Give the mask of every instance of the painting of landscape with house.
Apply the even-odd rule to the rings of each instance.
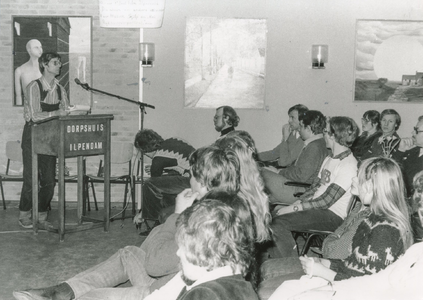
[[[354,101],[374,101],[397,102],[423,102],[423,22],[415,21],[358,20],[356,26],[355,72]]]

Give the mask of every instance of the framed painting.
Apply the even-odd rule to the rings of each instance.
[[[49,52],[57,52],[61,57],[62,66],[60,75],[57,78],[62,86],[66,89],[71,104],[91,105],[92,97],[91,93],[85,91],[75,83],[75,79],[90,84],[92,83],[92,50],[91,46],[92,36],[92,18],[84,16],[83,17],[73,16],[12,16],[13,48],[13,106],[23,106],[23,96],[26,86],[33,80],[38,79],[41,75],[38,66],[38,59],[42,53]]]
[[[379,20],[357,20],[356,27],[355,62],[355,76],[354,101],[417,103],[423,102],[423,21]]]
[[[267,21],[263,19],[227,19],[208,17],[189,17],[186,21],[185,50],[185,62],[184,77],[185,81],[184,92],[184,108],[214,108],[224,105],[229,105],[235,108],[241,108],[260,109],[264,108],[267,34]]]

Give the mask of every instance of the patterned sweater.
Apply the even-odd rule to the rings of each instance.
[[[335,280],[337,281],[359,276],[377,273],[398,259],[404,252],[404,247],[399,230],[394,224],[383,217],[371,213],[358,227],[352,241],[352,254],[343,260],[334,259],[330,259],[331,263],[330,268],[337,273]]]
[[[177,138],[170,138],[163,141],[160,149],[156,153],[153,158],[151,168],[151,177],[161,176],[163,172],[164,168],[172,169],[182,175],[190,168],[189,163],[189,157],[192,152],[195,151],[194,147],[182,140]]]

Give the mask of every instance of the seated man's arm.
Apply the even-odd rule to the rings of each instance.
[[[151,167],[150,172],[151,170],[151,177],[157,177],[162,175],[164,168],[177,166],[178,164],[176,159],[159,156],[155,156],[152,161]]]
[[[176,225],[176,220],[180,214],[171,214],[164,224],[159,226],[154,229],[143,243],[142,247],[145,247],[146,256],[145,263],[146,272],[153,277],[159,277],[175,273],[180,270],[179,263],[179,258],[176,254],[178,247],[175,241]]]
[[[278,159],[279,157],[280,150],[279,150],[283,142],[282,142],[273,149],[271,150],[261,152],[257,154],[260,161],[273,161]]]
[[[316,209],[326,209],[330,207],[344,195],[346,191],[335,183],[331,183],[328,187],[324,193],[320,196],[314,199],[312,199],[308,201],[303,201],[302,204],[303,210]]]
[[[279,158],[278,162],[279,166],[288,166],[294,163],[301,151],[304,146],[304,142],[300,137],[296,138],[295,132],[291,132],[287,140],[282,142],[281,145],[279,154]]]

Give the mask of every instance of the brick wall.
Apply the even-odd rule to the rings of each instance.
[[[71,1],[67,0],[21,0],[17,1],[9,0],[1,0],[0,5],[0,82],[0,172],[4,171],[6,163],[5,152],[5,143],[9,140],[20,140],[24,123],[22,107],[13,107],[12,103],[13,87],[13,67],[12,16],[25,15],[43,16],[47,15],[62,16],[92,16],[92,88],[138,101],[138,82],[139,78],[138,59],[139,29],[116,29],[100,28],[99,23],[99,12],[98,1],[82,0]],[[138,128],[138,106],[125,101],[99,94],[93,94],[92,114],[112,114],[116,117],[112,122],[112,140],[122,142],[132,142]],[[5,183],[6,200],[18,200],[20,195],[21,183]],[[123,201],[123,187],[112,187],[111,192],[113,202]],[[66,190],[66,200],[71,201],[76,201],[76,186],[69,185]],[[99,158],[95,157],[89,157],[88,171],[94,172]],[[76,171],[75,159],[69,159],[66,164],[71,169],[71,173]],[[103,200],[101,186],[97,193],[99,201]],[[53,201],[57,201],[57,189]]]

